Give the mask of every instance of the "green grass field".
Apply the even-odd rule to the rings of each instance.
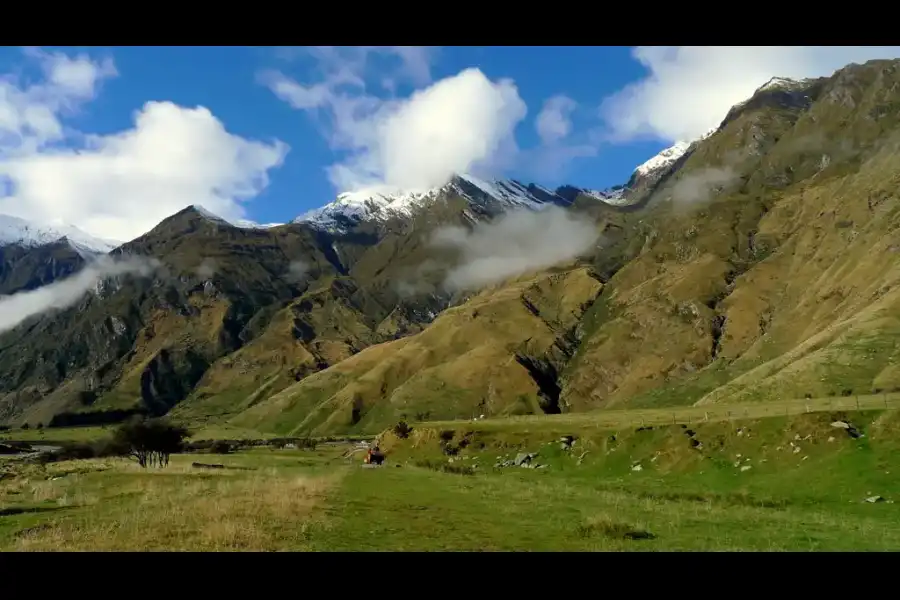
[[[101,459],[50,464],[42,467],[0,458],[0,550],[792,550],[900,550],[900,481],[898,412],[876,411],[816,412],[801,415],[677,425],[580,428],[572,449],[562,449],[557,429],[465,422],[434,426],[416,426],[405,440],[387,433],[381,441],[389,457],[384,468],[362,469],[360,457],[342,458],[348,444],[323,444],[314,450],[257,448],[228,455],[196,454],[175,456],[169,468],[144,470],[126,459]],[[538,453],[533,462],[545,468],[494,467],[522,452]],[[854,439],[845,429],[830,426],[835,419],[845,419],[865,435]],[[225,469],[192,468],[194,462],[225,464]],[[442,445],[458,449],[454,457],[442,449],[441,437],[453,439]],[[875,495],[884,501],[866,502]]]

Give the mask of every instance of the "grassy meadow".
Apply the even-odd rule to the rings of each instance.
[[[641,551],[654,550],[900,550],[900,488],[898,456],[900,417],[896,410],[824,411],[805,414],[674,424],[641,425],[641,416],[593,427],[557,419],[556,426],[533,427],[528,419],[414,425],[405,438],[388,431],[379,439],[389,458],[382,468],[362,468],[362,452],[345,458],[353,442],[320,443],[315,449],[256,447],[222,455],[200,452],[174,456],[170,467],[142,469],[125,458],[64,461],[41,466],[7,456],[0,458],[0,549],[7,551],[80,550],[212,550],[217,551],[462,550]],[[510,465],[524,453],[535,454],[528,469]],[[567,434],[576,438],[570,447],[559,440]],[[224,468],[200,468],[192,463],[217,464]],[[840,419],[851,429],[831,425]]]

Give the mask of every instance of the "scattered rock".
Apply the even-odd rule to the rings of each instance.
[[[798,446],[795,446],[793,452],[795,454],[800,452],[801,450],[802,449]]]
[[[633,466],[631,470],[636,472],[641,471],[642,471],[643,467],[641,466],[643,465],[637,464]]]
[[[536,455],[529,453],[520,453],[516,455],[516,456],[513,462],[514,466],[519,466],[530,463]]]
[[[740,467],[740,471],[743,472],[747,471],[753,468],[749,465],[745,465]]]
[[[836,421],[831,423],[831,426],[836,428],[849,429],[850,425],[847,423],[843,421]]]
[[[866,497],[865,502],[872,503],[878,503],[885,502],[885,500],[882,496],[878,495],[873,495],[873,496]]]
[[[829,439],[828,437],[827,442],[833,442],[837,439],[833,436],[829,436]]]

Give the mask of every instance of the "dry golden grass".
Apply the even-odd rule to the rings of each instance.
[[[142,469],[125,461],[109,461],[103,473],[85,473],[54,480],[18,479],[6,486],[0,499],[14,496],[51,510],[36,525],[16,532],[10,551],[125,551],[148,550],[199,551],[261,551],[306,549],[311,527],[315,526],[314,509],[342,473],[337,472],[326,476],[314,476],[272,467],[251,472],[225,469],[199,472],[187,462],[175,463],[167,469]],[[74,461],[89,464],[96,461]],[[54,507],[67,510],[51,511]]]
[[[536,399],[537,386],[515,356],[520,350],[537,357],[551,351],[557,338],[576,325],[584,309],[598,294],[602,285],[581,267],[566,272],[524,276],[513,282],[482,291],[464,304],[444,311],[431,326],[419,334],[368,348],[331,368],[308,377],[248,409],[230,422],[233,426],[295,434],[305,432],[327,434],[347,426],[354,403],[362,402],[365,415],[357,427],[379,432],[404,415],[430,414],[432,418],[458,418],[486,412],[502,415],[523,398]],[[527,308],[525,299],[540,312],[538,317]]]

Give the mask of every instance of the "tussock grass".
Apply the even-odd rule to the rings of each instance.
[[[41,475],[33,469],[0,486],[0,503],[14,501],[34,511],[23,510],[23,518],[33,523],[12,532],[4,544],[8,550],[37,551],[129,551],[137,550],[226,551],[302,550],[306,548],[311,530],[316,526],[313,510],[336,480],[337,473],[329,475],[304,473],[271,465],[251,472],[227,469],[198,472],[184,456],[166,469],[143,469],[125,460],[109,461],[104,466],[91,461],[79,461],[81,470],[69,468],[70,475],[46,474],[47,479],[36,479]]]

